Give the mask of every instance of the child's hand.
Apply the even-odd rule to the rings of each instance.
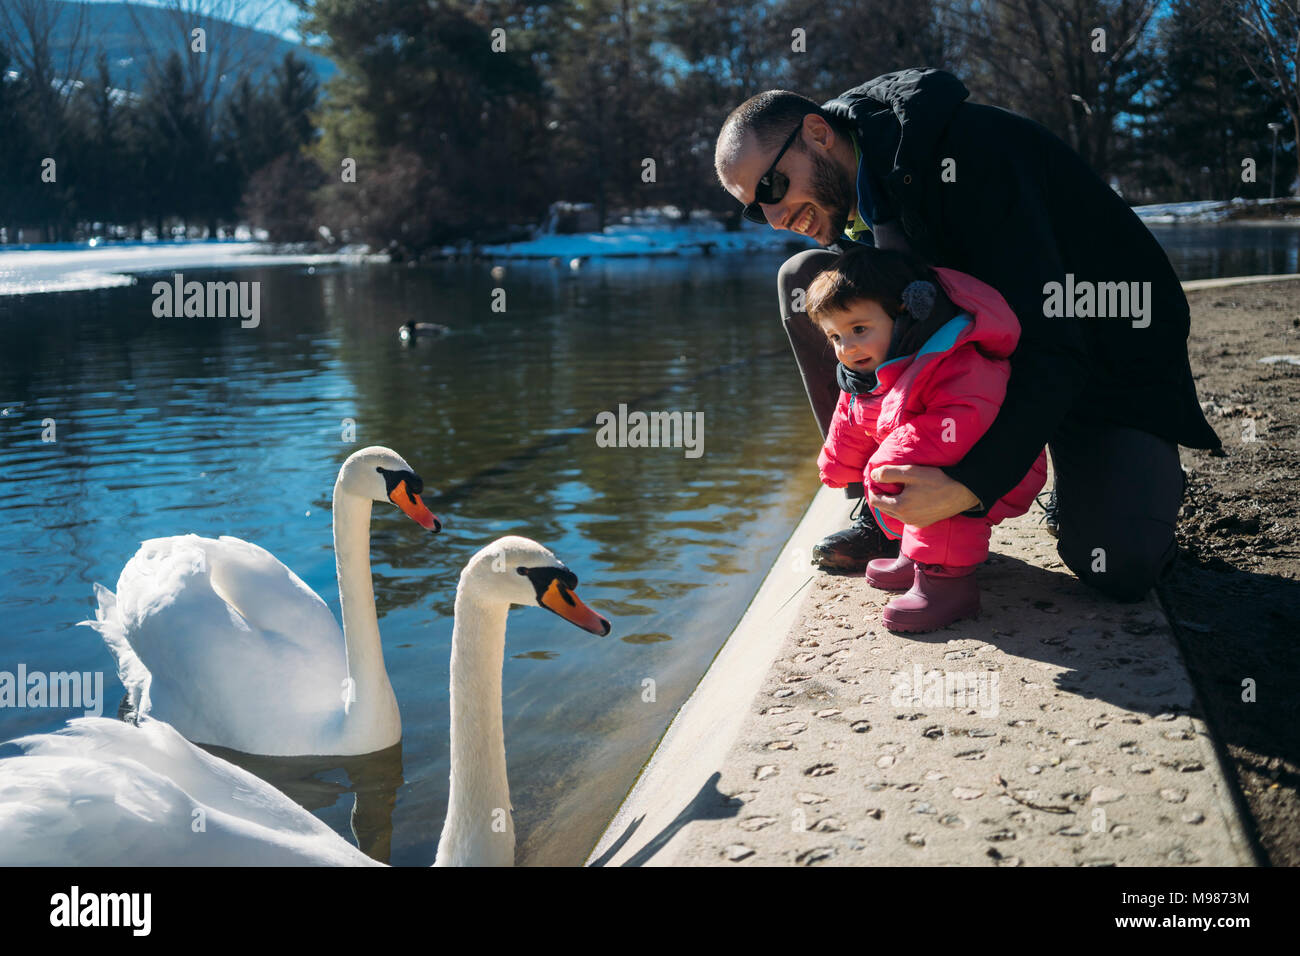
[[[880,466],[864,474],[864,484],[867,492],[871,494],[895,496],[901,492],[904,487],[903,483],[893,482],[887,482],[883,483],[875,479],[875,475],[879,474],[883,468],[892,466]]]

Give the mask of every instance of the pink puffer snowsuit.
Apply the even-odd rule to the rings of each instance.
[[[877,386],[869,393],[842,392],[818,463],[823,483],[835,488],[860,481],[879,494],[895,494],[902,486],[872,482],[869,472],[882,465],[948,466],[961,460],[994,420],[1003,402],[1010,368],[1008,359],[1018,343],[1021,326],[1000,292],[969,275],[941,267],[934,270],[951,301],[963,312],[940,328],[915,354],[893,359],[876,368]],[[1041,451],[1029,472],[1009,493],[993,504],[985,517],[954,516],[919,529],[873,509],[877,522],[889,537],[901,539],[901,554],[919,563],[958,567],[978,564],[987,557],[991,527],[1003,519],[1025,513],[1046,480],[1046,455]]]

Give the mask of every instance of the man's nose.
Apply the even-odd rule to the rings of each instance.
[[[774,205],[763,205],[761,207],[771,227],[775,229],[789,229],[789,225],[786,224],[787,214],[786,204],[784,202]]]

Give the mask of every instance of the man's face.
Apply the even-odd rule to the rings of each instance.
[[[772,228],[790,230],[809,236],[823,246],[829,245],[842,234],[856,201],[855,171],[852,167],[852,146],[818,115],[805,116],[801,134],[780,159],[775,169],[789,177],[789,187],[778,203],[760,206]],[[724,182],[729,193],[746,205],[754,199],[757,181],[768,170],[780,146],[762,150],[752,136],[736,159],[724,173]],[[845,146],[848,150],[848,166],[845,165]]]
[[[850,305],[848,309],[819,316],[818,323],[834,347],[836,358],[843,364],[857,371],[874,371],[885,361],[892,336],[894,321],[878,303],[870,300],[858,300]]]

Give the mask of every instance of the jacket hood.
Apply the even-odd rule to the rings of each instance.
[[[936,144],[957,106],[969,96],[967,88],[952,74],[936,69],[926,68],[905,70],[882,75],[844,92],[821,106],[825,112],[848,123],[860,133],[860,146],[864,151],[893,147],[893,169],[910,171],[930,162]]]
[[[993,358],[1008,358],[1014,351],[1021,335],[1021,327],[1017,317],[1002,295],[994,288],[970,275],[947,268],[936,267],[935,271],[943,288],[953,302],[974,317],[974,323],[963,341],[975,342],[984,354]]]
[[[935,267],[935,272],[944,291],[953,304],[965,313],[952,319],[930,337],[916,353],[885,362],[876,369],[877,385],[874,391],[878,394],[891,388],[916,360],[928,363],[960,345],[973,342],[982,354],[990,358],[1005,359],[1013,353],[1018,343],[1021,331],[1019,321],[1000,293],[972,276],[950,269]]]

